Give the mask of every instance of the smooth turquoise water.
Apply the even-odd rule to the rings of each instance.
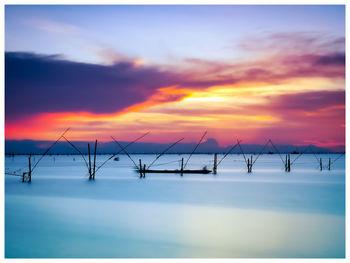
[[[132,167],[132,162],[122,154],[119,162],[111,161],[97,173],[95,181],[88,181],[86,166],[78,156],[46,156],[35,170],[31,184],[21,182],[19,177],[5,176],[5,258],[38,257],[246,257],[345,257],[345,156],[341,157],[330,170],[320,171],[313,155],[302,156],[292,167],[291,173],[284,172],[283,165],[278,155],[262,155],[255,164],[251,175],[247,173],[242,155],[230,155],[219,165],[218,175],[192,175],[152,174],[141,180]],[[165,155],[154,165],[154,169],[179,168],[179,160],[189,155]],[[213,155],[193,155],[188,168],[199,169],[206,165],[212,167]],[[26,166],[27,156],[6,157],[5,167],[10,171]],[[133,155],[134,160],[142,159],[147,165],[156,155]],[[338,155],[322,155],[323,160],[335,159]],[[108,156],[98,156],[99,164]]]

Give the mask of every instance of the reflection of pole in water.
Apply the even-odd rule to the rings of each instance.
[[[73,158],[73,161],[75,161],[75,158]]]
[[[29,167],[28,172],[28,182],[31,182],[31,156],[30,154],[28,158],[29,164],[28,169]]]
[[[53,160],[55,164],[55,157],[53,157]]]

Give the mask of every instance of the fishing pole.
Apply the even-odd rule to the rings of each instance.
[[[226,158],[226,156],[232,152],[237,145],[238,147],[238,143],[235,144],[235,145],[231,147],[231,148],[223,157],[218,163],[217,166],[218,167],[221,162]]]
[[[33,167],[30,172],[34,172],[33,171],[36,167],[38,164],[42,159],[52,148],[65,134],[70,128],[67,128],[59,138],[45,151]]]
[[[251,164],[254,165],[254,164],[263,152],[266,146],[268,145],[269,141],[267,141],[267,142],[263,147],[259,154],[258,155],[255,159],[253,163]]]
[[[85,163],[87,168],[88,168],[88,164],[82,152],[72,143],[64,136],[62,137],[81,155]]]
[[[178,143],[184,139],[185,138],[181,138],[181,139],[171,145],[165,150],[157,156],[154,160],[147,168],[148,170],[156,161],[157,160],[166,152]]]
[[[331,164],[332,164],[338,160],[338,159],[344,155],[346,154],[344,153],[341,154],[341,155],[336,158],[336,159],[331,162]]]
[[[247,165],[248,165],[246,158],[240,143],[237,138],[237,144],[238,144],[242,154],[243,154],[244,159]]]
[[[286,165],[286,164],[281,155],[277,148],[273,143],[271,139],[269,139],[269,141],[275,150],[276,150],[280,157],[284,165]]]
[[[115,156],[131,145],[136,142],[150,133],[151,132],[148,132],[139,137],[134,140],[135,141],[130,142],[119,151],[111,156],[103,162],[100,166],[96,168],[95,173],[110,160]]]
[[[184,168],[185,168],[188,162],[193,154],[200,144],[204,138],[207,133],[207,132],[206,130],[198,143],[194,149],[191,153],[184,166]]]
[[[317,156],[316,154],[311,148],[312,145],[309,145],[309,148],[313,154],[316,159],[319,164],[320,162],[320,161]]]
[[[129,158],[134,164],[137,169],[139,169],[139,168],[131,157],[125,149],[125,148],[122,147],[119,142],[115,139],[114,138],[112,135],[111,137],[119,146],[122,150]]]
[[[15,173],[5,172],[6,175],[21,176],[22,176],[24,175],[20,175]],[[26,174],[26,173],[25,172],[25,174]]]
[[[292,166],[293,164],[293,163],[303,155],[307,150],[310,146],[310,145],[306,147],[305,150],[300,153],[291,163]]]

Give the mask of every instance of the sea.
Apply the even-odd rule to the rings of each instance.
[[[251,173],[247,172],[246,157],[241,154],[218,155],[217,174],[146,174],[145,178],[140,178],[137,168],[140,158],[146,167],[156,159],[156,154],[133,154],[129,157],[122,154],[117,161],[113,158],[100,168],[99,167],[111,155],[97,155],[95,180],[89,180],[88,168],[81,155],[46,155],[33,170],[31,183],[23,182],[21,177],[8,174],[25,172],[28,166],[28,155],[5,156],[5,258],[345,258],[345,155],[335,154],[317,154],[291,155],[291,171],[286,173],[284,163],[285,155],[274,154],[252,155],[254,164]],[[195,154],[188,160],[190,154],[164,154],[153,163],[151,169],[180,169],[182,157],[187,169],[213,169],[214,154]],[[40,155],[34,155],[30,158],[33,166],[39,159]],[[321,171],[319,162],[321,157],[323,166]],[[332,165],[329,170],[329,157]]]

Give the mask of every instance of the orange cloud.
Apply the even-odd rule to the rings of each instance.
[[[167,87],[159,88],[155,94],[151,96],[144,102],[137,104],[131,106],[127,108],[120,112],[120,114],[124,114],[130,112],[137,112],[142,110],[153,106],[171,102],[176,102],[184,99],[188,97],[192,94],[193,94],[193,91],[184,89],[179,89],[179,88],[175,86],[170,86],[172,87]]]
[[[129,140],[143,132],[153,131],[146,141],[170,142],[174,137],[185,136],[187,141],[196,141],[199,133],[206,129],[222,145],[231,144],[234,137],[239,137],[247,143],[260,143],[271,137],[282,143],[306,143],[311,140],[316,141],[326,140],[344,145],[345,137],[345,53],[340,49],[321,50],[312,53],[312,47],[305,49],[286,49],[286,52],[263,52],[249,61],[232,62],[212,61],[197,59],[187,59],[184,65],[164,70],[159,67],[145,65],[144,61],[127,59],[117,54],[111,55],[108,50],[101,53],[109,58],[117,59],[120,63],[107,66],[77,63],[21,54],[7,54],[10,68],[6,86],[7,95],[5,132],[6,139],[25,139],[48,140],[55,139],[59,131],[67,127],[72,127],[68,137],[73,140],[110,140],[110,135],[114,135],[123,140]],[[34,60],[41,66],[25,68],[25,76],[38,76],[31,85],[31,89],[26,87],[33,77],[18,79],[17,69],[21,67],[23,60]],[[28,114],[29,118],[15,119],[24,112]],[[63,77],[56,73],[64,63]],[[43,74],[37,68],[52,69]],[[70,87],[66,90],[62,91],[62,87]]]
[[[300,91],[285,95],[285,87],[277,86],[274,94],[270,85],[266,86],[261,85],[255,96],[252,92],[256,87],[247,86],[240,88],[229,86],[213,87],[205,91],[199,91],[188,89],[182,89],[175,86],[161,88],[145,102],[129,107],[123,111],[111,114],[95,114],[87,112],[71,113],[52,113],[40,114],[31,119],[15,125],[6,124],[6,139],[22,139],[51,140],[55,138],[60,131],[67,127],[72,127],[68,137],[72,140],[92,140],[96,138],[103,141],[109,141],[112,134],[121,140],[129,140],[143,132],[152,131],[145,141],[154,142],[168,142],[172,139],[181,136],[185,136],[187,141],[194,141],[198,139],[198,133],[207,129],[211,137],[215,137],[221,145],[231,144],[234,137],[242,138],[245,143],[260,143],[268,138],[274,138],[281,143],[306,143],[310,140],[318,141],[327,138],[339,144],[344,143],[344,104],[342,104],[343,91],[319,91],[299,92],[305,90],[300,86]]]

